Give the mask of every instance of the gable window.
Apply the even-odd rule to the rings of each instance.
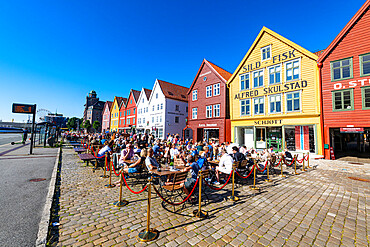
[[[197,108],[192,108],[192,119],[197,119]]]
[[[250,114],[250,99],[246,99],[244,100],[240,100],[241,112],[241,116],[251,115]]]
[[[366,55],[361,55],[360,58],[360,75],[362,76],[366,76],[370,75],[370,54],[364,54]]]
[[[254,88],[258,87],[262,87],[263,85],[263,70],[258,70],[260,71],[254,71],[253,74],[253,86]]]
[[[343,90],[333,91],[332,93],[333,107],[333,111],[341,111],[354,110],[353,95],[353,89],[345,89],[347,90]]]
[[[212,106],[206,106],[206,117],[208,118],[212,118]]]
[[[255,115],[264,114],[264,97],[257,97],[259,98],[255,98],[253,99],[254,107],[254,113]]]
[[[156,99],[158,99],[158,93],[156,93]]]
[[[369,86],[367,87],[363,87],[361,88],[362,94],[362,105],[363,109],[370,109],[370,88]]]
[[[179,117],[177,115],[175,118],[175,123],[179,123]]]
[[[300,62],[299,60],[296,60],[288,62],[285,64],[286,70],[286,81],[288,81],[295,80],[300,78]]]
[[[176,105],[175,108],[176,111],[179,111],[179,105]]]
[[[242,74],[244,75],[240,75],[240,90],[248,90],[250,87],[249,78],[249,74]]]
[[[267,46],[266,46],[262,48],[261,49],[261,53],[262,61],[267,60],[269,60],[271,57],[271,46],[269,45]]]
[[[281,66],[279,65],[271,67],[268,69],[269,73],[269,83],[270,85],[275,84],[277,84],[281,82]]]
[[[193,90],[192,93],[192,99],[193,101],[197,100],[197,90]]]
[[[130,101],[130,104],[132,104],[132,98]]]
[[[211,97],[212,95],[212,84],[211,86],[207,86],[206,89],[206,97]]]
[[[217,104],[213,106],[214,116],[215,117],[220,117],[220,104]]]
[[[281,95],[279,94],[277,95],[272,95],[269,97],[270,105],[270,112],[271,114],[276,113],[281,113]]]
[[[345,79],[351,78],[353,77],[352,66],[352,58],[347,58],[339,61],[337,61],[331,62],[331,77],[332,81],[340,80]]]
[[[300,111],[300,92],[293,92],[291,93],[287,93],[286,96],[287,112]]]
[[[144,99],[142,99],[142,103],[144,103]]]
[[[220,95],[220,83],[216,83],[218,84],[214,84],[213,87],[213,95],[215,96]]]

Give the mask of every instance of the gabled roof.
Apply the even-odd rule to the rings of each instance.
[[[109,111],[110,110],[113,103],[112,101],[106,101],[104,106],[105,107],[103,108],[108,107]]]
[[[135,102],[135,104],[137,104],[137,100],[139,99],[141,91],[136,91],[138,90],[131,89],[127,99],[126,102],[127,104],[128,98],[129,100],[131,94],[132,94]]]
[[[300,46],[273,31],[264,26],[258,35],[241,62],[228,81],[228,85],[232,81],[242,68],[245,63],[245,62],[249,57],[255,48],[262,37],[264,33],[267,33],[284,43],[290,46],[301,53],[306,55],[308,57],[316,61],[318,57],[316,55]]]
[[[181,101],[187,102],[188,100],[187,96],[186,96],[189,89],[185,87],[171,83],[157,79],[159,85],[165,97],[168,98],[176,100]]]
[[[120,105],[119,106],[120,110],[122,106],[126,106],[128,99],[126,98],[122,98],[122,101]]]
[[[187,93],[187,94],[191,94],[190,93],[195,84],[197,79],[205,64],[209,65],[209,66],[221,80],[227,83],[232,74],[229,72],[216,65],[205,59],[204,59],[189,89]]]
[[[117,104],[120,109],[122,102],[124,99],[127,100],[126,98],[116,96],[115,95],[114,100],[112,103],[110,111],[112,111],[112,108],[114,104],[114,101],[117,101]]]
[[[147,100],[149,100],[152,90],[150,89],[143,88],[146,96]]]
[[[351,19],[347,24],[336,37],[327,48],[320,56],[317,62],[318,63],[322,63],[331,52],[343,39],[352,28],[365,13],[369,8],[370,4],[370,0],[367,0],[363,5]]]

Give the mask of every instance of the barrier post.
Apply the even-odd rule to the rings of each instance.
[[[193,216],[200,218],[206,218],[208,216],[208,212],[202,212],[201,207],[201,195],[202,185],[202,181],[203,177],[202,172],[200,169],[198,173],[199,179],[199,206],[198,210],[194,210],[193,212]]]
[[[306,171],[305,166],[305,158],[303,153],[302,166],[302,171]]]
[[[309,155],[310,154],[308,151],[307,156],[307,168],[311,168],[309,162],[310,164]]]
[[[283,173],[283,162],[280,163],[281,171],[280,177],[282,177],[282,178],[286,177]]]
[[[267,179],[264,180],[267,182],[272,182],[271,178],[270,180],[269,177],[269,163],[267,163]],[[270,162],[270,164],[271,164],[271,163]]]
[[[299,175],[299,173],[297,173],[296,168],[297,155],[294,155],[294,165],[295,175]]]
[[[102,178],[107,178],[110,176],[106,175],[107,161],[107,154],[105,154],[105,164],[103,169],[104,171],[104,175],[99,176]]]
[[[254,173],[254,177],[253,186],[250,186],[250,189],[255,190],[259,190],[259,189],[256,185],[256,171],[257,167],[256,169],[257,162],[256,164],[256,159],[254,159],[254,167],[253,165]]]
[[[239,198],[235,196],[234,195],[234,187],[235,173],[236,165],[237,164],[233,163],[232,178],[232,195],[228,197],[228,200],[234,202],[239,200]]]
[[[109,169],[110,173],[109,178],[109,184],[105,185],[106,188],[111,188],[115,187],[114,183],[113,185],[111,180],[112,178],[112,169],[113,161],[111,161],[110,164]]]
[[[122,195],[123,179],[123,172],[121,172],[120,181],[120,185],[119,200],[113,203],[114,206],[117,207],[122,207],[127,205],[128,203],[128,201],[126,200],[122,200]]]
[[[146,242],[151,241],[158,237],[159,233],[158,230],[154,229],[149,227],[150,223],[150,215],[151,197],[151,187],[152,177],[151,177],[147,180],[149,180],[148,185],[148,196],[147,215],[147,224],[146,229],[141,231],[137,237],[139,241]]]

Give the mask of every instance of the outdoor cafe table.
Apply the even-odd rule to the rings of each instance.
[[[74,146],[72,147],[77,147],[81,146],[81,143],[73,142],[71,142],[70,145]]]
[[[78,154],[82,154],[81,153],[86,152],[86,150],[87,149],[83,148],[76,147],[75,149],[74,147],[74,151],[78,153]]]
[[[157,171],[159,170],[155,168],[156,169],[153,169],[152,168],[151,173],[161,176],[166,176],[175,174],[181,172],[181,170],[178,171],[174,170],[167,169],[163,168],[161,168],[161,171]]]
[[[79,158],[83,161],[86,162],[86,166],[88,166],[90,160],[91,161],[96,159],[95,156],[89,153],[84,153],[86,154],[78,154]]]

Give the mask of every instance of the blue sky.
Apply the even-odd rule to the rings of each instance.
[[[1,1],[0,30],[0,120],[7,121],[14,119],[20,121],[27,119],[27,115],[10,113],[12,102],[25,103],[36,103],[38,107],[69,116],[82,116],[85,97],[90,90],[95,90],[101,100],[113,100],[115,95],[127,97],[131,88],[139,90],[143,87],[151,89],[156,78],[189,87],[204,57],[232,73],[238,65],[263,26],[267,27],[307,49],[314,52],[326,48],[335,37],[363,4],[366,0],[284,1],[198,1],[112,1],[91,0],[81,1],[26,1]]]

